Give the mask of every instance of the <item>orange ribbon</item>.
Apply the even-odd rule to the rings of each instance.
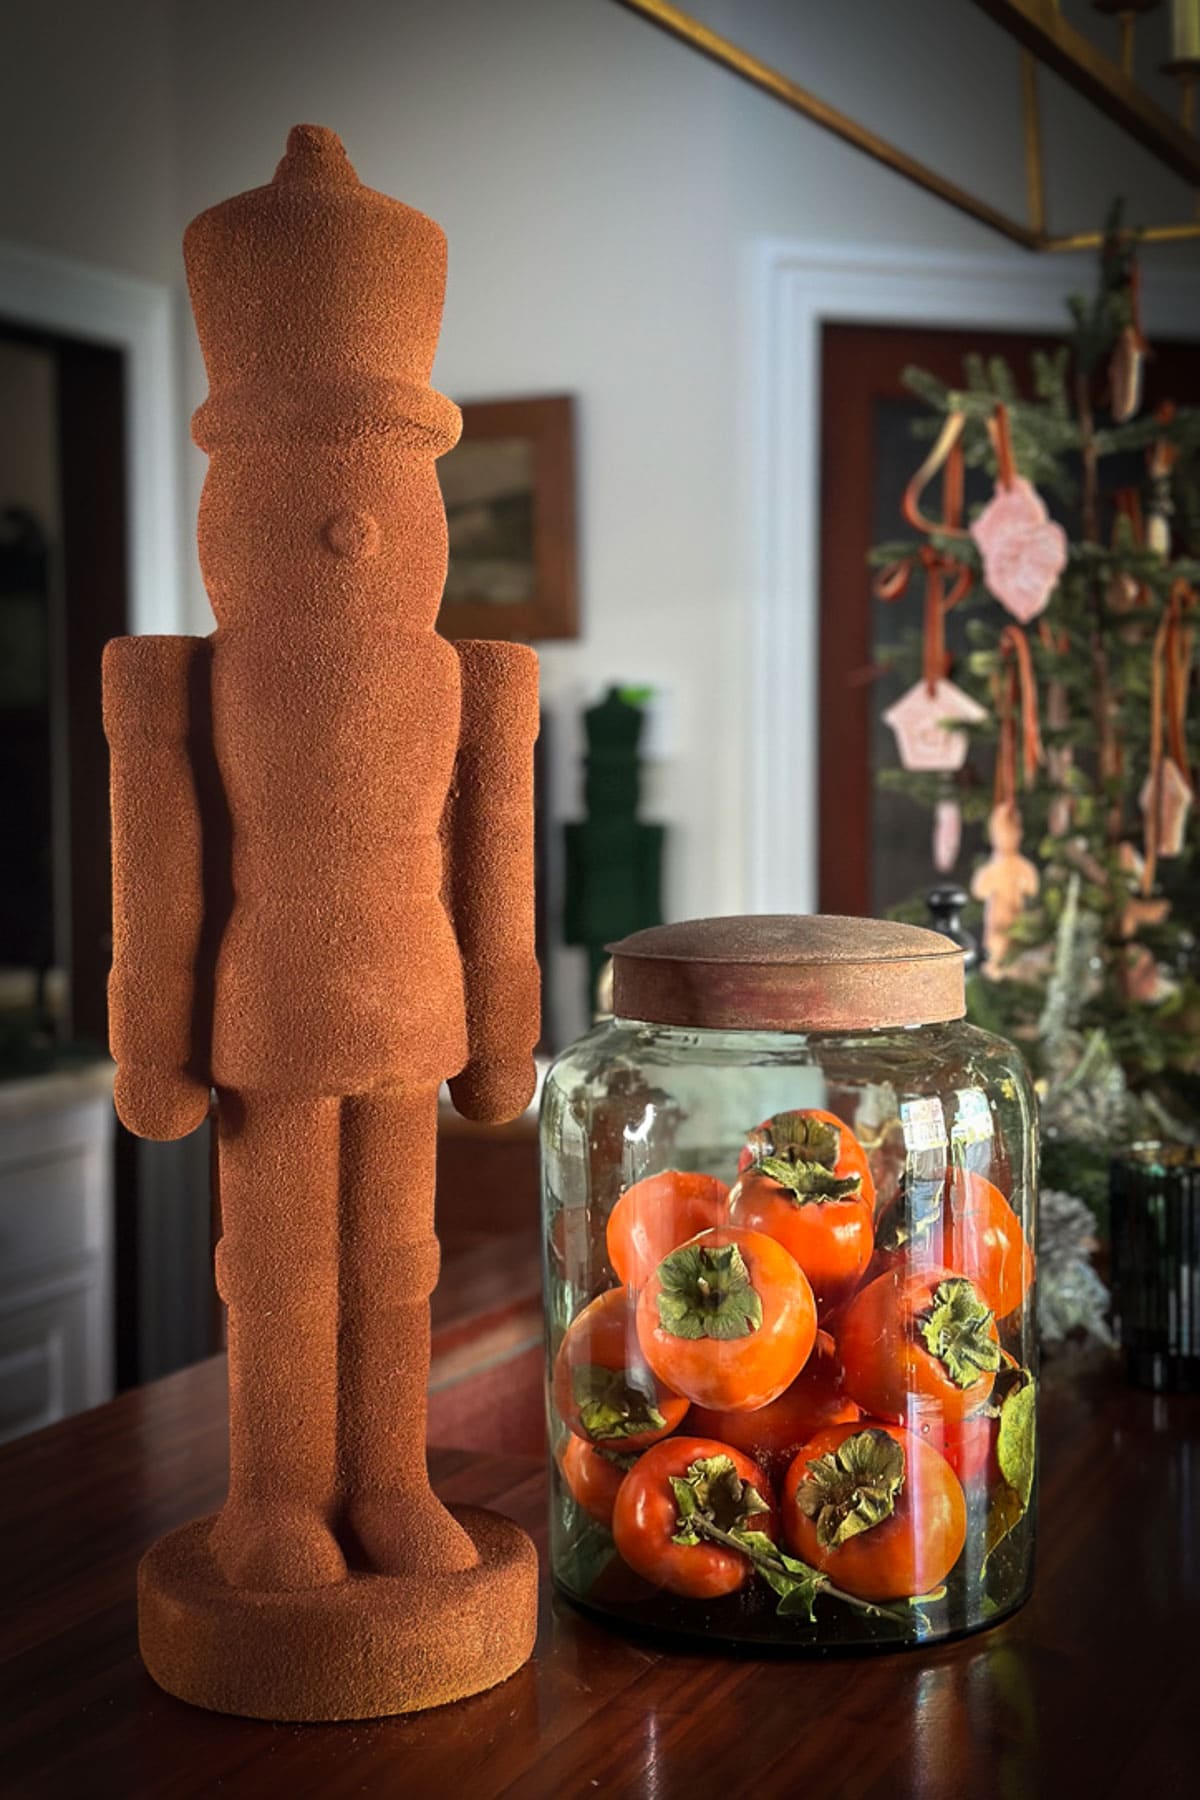
[[[970,567],[926,541],[916,553],[882,569],[874,584],[875,597],[886,602],[898,601],[907,592],[914,568],[920,565],[925,579],[923,678],[931,695],[952,664],[945,645],[945,615],[969,592],[974,579]],[[906,486],[902,504],[903,515],[912,528],[925,534],[968,536],[962,525],[964,470],[961,437],[965,415],[950,413],[931,452]],[[944,465],[941,521],[928,519],[920,510],[920,494]]]
[[[1009,624],[1001,633],[999,644],[1000,663],[993,680],[993,691],[999,725],[999,733],[994,780],[994,806],[1014,803],[1017,783],[1016,713],[1019,704],[1022,720],[1022,771],[1024,788],[1031,787],[1044,757],[1038,717],[1037,686],[1027,637],[1019,625]]]
[[[1162,437],[1155,440],[1147,452],[1148,471],[1152,478],[1162,479],[1169,475],[1178,458],[1178,447],[1168,438]],[[1156,422],[1164,426],[1172,423],[1175,417],[1176,408],[1172,401],[1163,401],[1154,414]]]
[[[1011,489],[1016,478],[1016,468],[1012,450],[1008,408],[1000,401],[988,423],[988,432],[996,457],[998,482],[1004,489]]]
[[[1116,491],[1113,497],[1114,501],[1113,542],[1115,548],[1118,522],[1123,517],[1128,520],[1135,547],[1144,547],[1145,537],[1144,521],[1140,490],[1136,487],[1126,487]]]

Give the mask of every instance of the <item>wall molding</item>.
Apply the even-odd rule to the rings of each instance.
[[[127,489],[129,498],[129,615],[131,632],[172,633],[184,628],[179,525],[178,410],[174,295],[168,287],[0,240],[0,320],[119,348],[126,356]]]
[[[821,331],[826,321],[1052,332],[1062,328],[1066,295],[1091,289],[1095,266],[1091,256],[1034,257],[1020,251],[1000,255],[960,256],[852,245],[830,247],[764,239],[752,247],[748,268],[749,396],[744,556],[751,623],[750,734],[747,745],[747,905],[752,912],[813,911],[817,902],[817,785],[818,701],[815,648],[819,626]],[[1148,335],[1200,337],[1200,275],[1151,265],[1143,270],[1143,309]]]

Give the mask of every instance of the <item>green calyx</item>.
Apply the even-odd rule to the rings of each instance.
[[[785,1189],[788,1199],[795,1205],[856,1197],[861,1193],[861,1176],[857,1173],[839,1178],[822,1162],[801,1160],[782,1156],[768,1156],[757,1164],[757,1169]]]
[[[981,1301],[972,1283],[963,1277],[955,1277],[940,1283],[934,1292],[932,1307],[919,1319],[919,1327],[927,1349],[940,1361],[955,1384],[964,1389],[971,1387],[986,1373],[995,1372],[1000,1366],[1000,1347],[992,1332],[994,1314]]]
[[[865,1601],[834,1586],[827,1575],[783,1551],[769,1534],[753,1526],[754,1519],[769,1513],[769,1508],[754,1485],[742,1481],[730,1456],[720,1455],[692,1462],[684,1476],[669,1477],[677,1509],[675,1544],[686,1547],[704,1542],[721,1545],[746,1557],[755,1573],[778,1596],[777,1615],[815,1621],[815,1601],[822,1593],[869,1616],[889,1616],[910,1627],[914,1622],[913,1611]],[[922,1626],[921,1614],[914,1616],[919,1630]]]
[[[762,1324],[763,1305],[737,1244],[720,1246],[686,1245],[673,1252],[659,1265],[657,1307],[661,1329],[673,1336],[686,1339],[710,1338],[724,1341],[747,1336]]]
[[[724,1534],[736,1533],[751,1517],[769,1512],[769,1508],[756,1488],[741,1479],[731,1458],[725,1454],[693,1461],[684,1476],[671,1476],[670,1483],[677,1505],[677,1529],[672,1541],[683,1546],[700,1543],[707,1525]]]
[[[840,1132],[828,1120],[820,1119],[802,1111],[789,1111],[774,1115],[766,1126],[751,1134],[748,1140],[757,1162],[769,1157],[788,1161],[817,1163],[832,1171],[840,1152]]]
[[[614,1369],[590,1364],[577,1366],[572,1373],[572,1391],[582,1428],[592,1441],[618,1440],[666,1428],[666,1419],[656,1405],[656,1391],[650,1378],[640,1385],[636,1372],[628,1369]]]
[[[826,1453],[808,1464],[808,1474],[795,1491],[798,1508],[815,1523],[817,1540],[825,1550],[839,1546],[892,1516],[907,1473],[902,1446],[888,1432],[871,1427],[845,1439],[836,1451]]]

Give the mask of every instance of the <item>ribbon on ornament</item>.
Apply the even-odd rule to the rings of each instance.
[[[1021,772],[1025,789],[1032,787],[1038,768],[1045,760],[1039,725],[1037,687],[1030,649],[1024,629],[1017,625],[1007,625],[1001,634],[999,642],[999,661],[992,684],[999,730],[994,779],[994,807],[1015,803],[1017,784],[1017,710],[1021,712]]]
[[[1003,402],[998,402],[992,415],[987,422],[988,433],[996,459],[998,484],[1006,490],[1010,490],[1014,485],[1017,475],[1012,449],[1008,410]]]
[[[1129,318],[1119,333],[1109,361],[1109,395],[1110,409],[1115,423],[1125,424],[1136,415],[1141,405],[1143,368],[1149,346],[1142,327],[1140,291],[1140,270],[1136,258],[1130,258],[1127,289]]]
[[[998,401],[987,426],[996,461],[996,483],[992,497],[971,524],[970,533],[981,555],[984,586],[1002,606],[1024,626],[1045,610],[1068,560],[1069,548],[1064,529],[1049,517],[1047,506],[1030,480],[1018,474],[1013,454],[1008,406]]]
[[[959,559],[926,540],[915,553],[882,568],[874,584],[874,595],[883,602],[896,602],[907,593],[915,567],[921,567],[925,580],[922,674],[928,692],[932,697],[938,683],[948,674],[951,663],[945,644],[945,615],[971,590],[974,572]],[[964,490],[964,465],[961,437],[966,415],[954,411],[948,415],[932,449],[905,489],[901,510],[909,525],[928,539],[933,536],[967,537],[962,521]],[[926,487],[944,466],[941,521],[929,518],[921,511],[920,498]]]
[[[1195,636],[1186,618],[1197,602],[1197,594],[1184,579],[1174,581],[1156,633],[1152,653],[1150,723],[1150,768],[1142,795],[1145,853],[1140,886],[1145,897],[1152,893],[1159,857],[1179,854],[1183,829],[1194,792],[1186,741],[1187,707]]]

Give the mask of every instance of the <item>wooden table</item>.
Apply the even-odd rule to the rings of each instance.
[[[991,1631],[946,1647],[826,1663],[683,1653],[621,1638],[546,1595],[536,1659],[504,1686],[462,1704],[408,1719],[330,1726],[277,1726],[204,1714],[164,1696],[142,1671],[135,1648],[134,1571],[139,1552],[164,1530],[219,1503],[224,1483],[223,1366],[214,1360],[8,1447],[0,1457],[0,1794],[15,1796],[289,1796],[388,1794],[472,1800],[590,1796],[812,1796],[812,1800],[942,1800],[1197,1795],[1200,1783],[1200,1400],[1156,1398],[1118,1386],[1110,1373],[1052,1377],[1044,1399],[1040,1564],[1035,1598],[1021,1614]],[[446,1498],[494,1505],[520,1520],[544,1546],[542,1469],[534,1460],[434,1451],[434,1479]]]

